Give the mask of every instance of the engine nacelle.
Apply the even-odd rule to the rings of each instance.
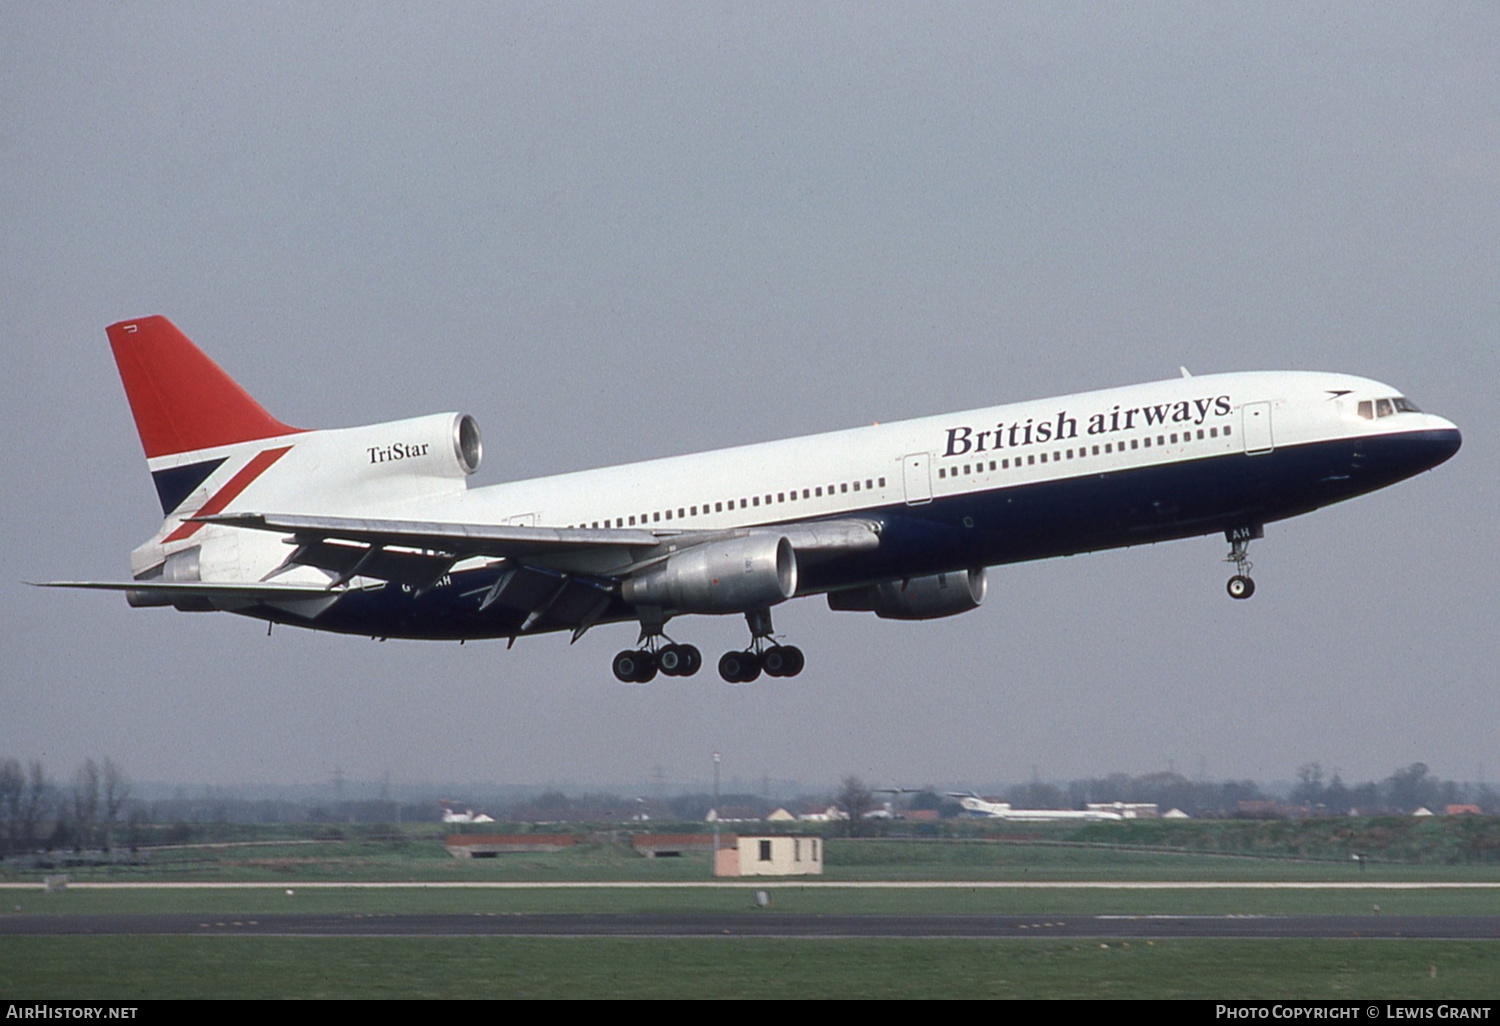
[[[827,593],[829,608],[838,611],[872,611],[881,618],[904,620],[925,620],[945,617],[973,610],[982,604],[987,591],[987,575],[984,568],[888,581],[853,589]]]
[[[653,606],[684,613],[730,613],[773,605],[789,599],[796,592],[797,572],[795,553],[787,537],[766,532],[702,543],[672,554],[666,561],[624,581],[621,595],[628,604]]]

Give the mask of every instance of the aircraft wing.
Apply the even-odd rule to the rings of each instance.
[[[287,584],[268,582],[167,582],[147,580],[124,582],[66,581],[26,582],[37,587],[134,592],[160,595],[168,599],[207,596],[216,596],[228,599],[279,600],[325,596],[338,593],[330,586]]]
[[[515,525],[495,525],[253,513],[233,513],[191,518],[202,522],[293,535],[302,540],[347,541],[366,545],[447,552],[459,555],[522,558],[600,548],[653,549],[663,540],[651,531],[631,529],[550,528]]]
[[[801,522],[727,531],[566,528],[416,521],[244,512],[191,518],[199,522],[291,535],[295,549],[272,576],[295,566],[313,566],[336,574],[335,587],[359,576],[395,581],[421,588],[429,587],[461,560],[477,557],[501,559],[518,566],[534,566],[617,581],[696,545],[753,531],[783,534],[805,563],[879,547],[881,523],[861,518]]]

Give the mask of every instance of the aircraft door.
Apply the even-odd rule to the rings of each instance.
[[[923,452],[906,455],[903,459],[903,473],[905,492],[905,500],[908,505],[916,505],[928,503],[932,500],[930,469],[930,453]]]
[[[1242,437],[1246,454],[1253,455],[1270,453],[1274,447],[1271,408],[1271,402],[1245,403],[1242,407]]]

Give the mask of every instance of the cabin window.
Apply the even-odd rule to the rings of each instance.
[[[673,517],[672,516],[672,511],[667,509],[666,514],[666,519],[670,521]]]
[[[752,498],[752,505],[758,507],[760,504],[760,496],[756,496]]]
[[[1027,465],[1035,465],[1036,461],[1036,455],[1028,455],[1027,460]]]
[[[860,482],[856,481],[853,484],[853,490],[856,492],[860,491]]]
[[[872,479],[866,479],[865,484],[866,490],[870,490],[874,487]]]
[[[1394,413],[1394,407],[1390,399],[1381,399],[1376,401],[1376,414],[1378,418],[1388,417]]]
[[[1223,434],[1228,437],[1231,433],[1231,425],[1225,425],[1223,429]]]
[[[878,480],[879,484],[882,488],[886,487],[886,478],[881,476]],[[994,470],[994,464],[992,460],[991,465],[991,469]]]
[[[661,522],[661,513],[658,511],[653,514],[653,522]]]
[[[632,514],[629,518],[629,523],[632,527],[636,525],[636,517]]]
[[[810,489],[804,488],[802,491],[802,497],[804,500],[810,498]]]
[[[1139,448],[1139,439],[1132,439],[1130,442],[1130,449],[1134,450]]]
[[[1048,463],[1048,453],[1044,452],[1040,454],[1040,459],[1043,464]]]
[[[840,487],[841,493],[847,493],[849,489],[848,483],[843,483]]]
[[[785,493],[783,492],[781,493],[777,493],[777,503],[785,503]],[[768,500],[769,502],[769,495]]]

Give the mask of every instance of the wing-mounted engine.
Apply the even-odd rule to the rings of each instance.
[[[680,613],[723,613],[738,612],[775,605],[794,596],[797,585],[797,560],[791,541],[782,534],[755,532],[744,535],[702,542],[683,549],[623,580],[621,595],[626,603],[635,606],[654,606]]]
[[[881,618],[901,620],[925,620],[945,617],[973,610],[982,604],[987,591],[987,575],[984,567],[965,571],[886,581],[862,587],[829,593],[827,598],[830,609],[838,611],[860,611],[873,612]]]

